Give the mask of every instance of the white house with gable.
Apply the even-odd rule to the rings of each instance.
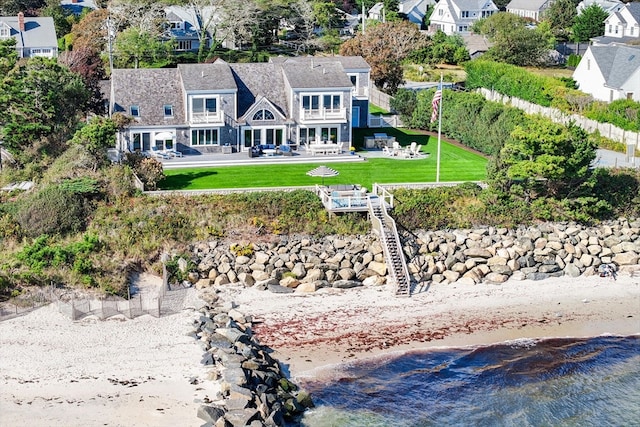
[[[581,14],[584,9],[593,5],[597,5],[609,14],[619,11],[625,5],[619,0],[584,0],[577,4],[577,11],[578,15]]]
[[[17,16],[0,17],[0,40],[5,40],[11,38],[16,39],[16,49],[20,58],[41,57],[56,58],[58,54],[57,40],[54,22],[52,17],[27,17],[20,11]]]
[[[610,14],[608,18],[605,21],[605,32],[604,37],[608,37],[620,39],[627,38],[634,38],[640,40],[640,3],[635,2],[627,4],[619,10]]]
[[[506,11],[524,18],[527,18],[537,22],[540,21],[544,13],[550,6],[553,0],[512,0],[506,7]]]
[[[430,31],[440,30],[448,35],[457,34],[469,34],[472,24],[477,20],[491,16],[494,13],[499,12],[492,0],[440,0],[436,5],[430,19]]]
[[[626,45],[613,45],[599,46],[593,45],[588,48],[573,74],[573,78],[578,84],[581,91],[590,94],[596,99],[608,102],[620,99],[628,99],[640,102],[640,48]]]

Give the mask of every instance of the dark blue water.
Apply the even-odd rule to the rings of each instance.
[[[474,348],[435,350],[406,353],[397,357],[341,366],[322,379],[298,379],[299,383],[312,394],[316,407],[305,415],[301,425],[310,427],[377,426],[419,427],[428,426],[640,426],[640,336],[625,337],[604,336],[588,339],[565,339],[525,340]]]

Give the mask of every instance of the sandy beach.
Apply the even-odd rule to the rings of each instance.
[[[253,329],[260,341],[274,350],[273,355],[287,366],[292,377],[321,375],[322,367],[409,350],[437,347],[453,347],[496,343],[521,338],[564,337],[589,337],[603,334],[630,335],[640,333],[640,278],[619,276],[617,281],[596,277],[557,278],[540,281],[510,281],[501,285],[464,285],[458,284],[432,285],[407,298],[394,298],[386,286],[348,289],[324,289],[312,294],[294,294],[278,295],[252,289],[230,291],[229,297],[237,303],[240,311],[252,314],[257,323]]]
[[[619,276],[617,281],[598,277],[551,279],[539,282],[511,281],[501,285],[432,285],[422,288],[409,298],[395,298],[386,286],[345,289],[323,289],[311,294],[277,294],[237,285],[226,285],[221,295],[225,300],[236,302],[239,310],[254,317],[254,333],[288,369],[293,378],[320,374],[332,365],[411,349],[496,343],[516,338],[593,336],[606,333],[629,335],[640,333],[640,277]],[[215,397],[217,383],[206,380],[208,372],[200,363],[202,350],[187,333],[197,313],[190,309],[180,314],[161,318],[146,316],[131,320],[118,318],[102,321],[91,319],[72,321],[58,312],[54,304],[17,318],[0,322],[0,426],[197,426],[203,424],[195,415],[202,400]]]
[[[215,396],[217,384],[206,380],[208,371],[200,363],[202,351],[193,338],[186,335],[196,312],[188,311],[159,319],[146,315],[132,320],[116,317],[103,321],[87,318],[75,322],[58,312],[55,303],[24,316],[0,322],[0,426],[199,426],[203,423],[195,416],[201,399]],[[198,378],[198,384],[190,384],[192,378]]]

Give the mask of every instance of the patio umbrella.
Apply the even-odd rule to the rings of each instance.
[[[323,165],[318,167],[307,172],[307,175],[314,177],[321,177],[322,179],[322,185],[324,185],[324,178],[327,177],[332,177],[336,176],[340,173],[339,172],[333,169]]]
[[[172,133],[168,132],[161,132],[155,135],[154,140],[166,140],[173,139],[174,135]]]

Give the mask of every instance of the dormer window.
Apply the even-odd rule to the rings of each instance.
[[[252,119],[255,121],[266,121],[275,120],[274,114],[269,110],[263,109],[261,109],[255,113]]]
[[[0,24],[0,38],[8,38],[10,35],[10,28],[7,26],[3,24]]]
[[[164,114],[165,118],[168,118],[173,117],[173,106],[171,105],[164,105]]]
[[[140,115],[139,106],[135,105],[132,105],[130,108],[130,115],[133,117],[140,117]]]

